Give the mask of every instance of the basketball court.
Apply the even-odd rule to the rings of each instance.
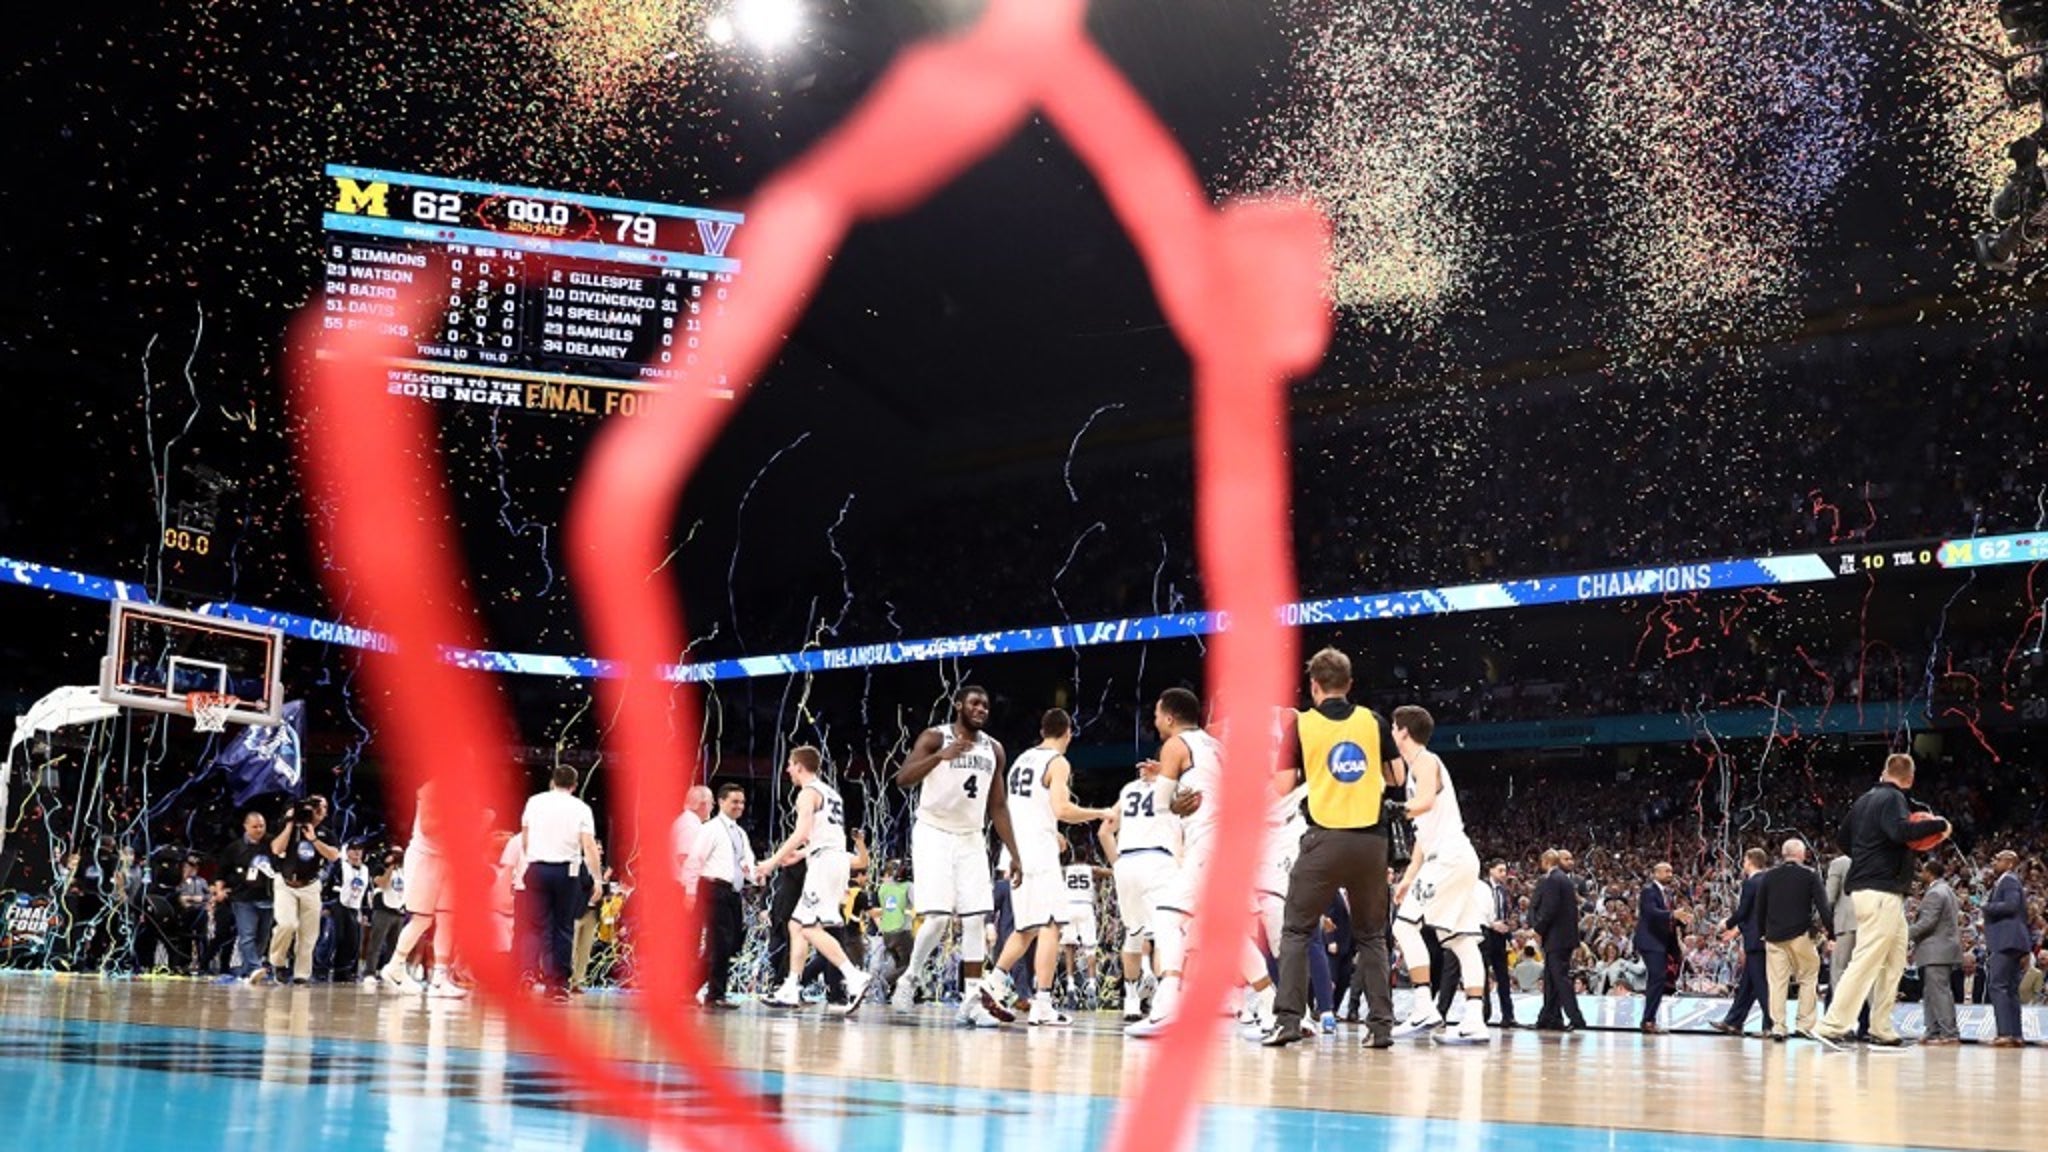
[[[9,1147],[197,1148],[642,1149],[648,1138],[583,1113],[590,1101],[574,1079],[521,1050],[498,1017],[472,1004],[427,1002],[343,986],[287,989],[19,974],[0,981],[0,1115],[11,1117]],[[1514,1030],[1481,1049],[1406,1042],[1384,1052],[1361,1051],[1351,1028],[1278,1052],[1233,1039],[1222,1045],[1196,1146],[1233,1152],[1315,1148],[1750,1150],[1774,1147],[2020,1149],[2036,1145],[2048,1108],[2028,1084],[2048,1067],[2040,1052],[1962,1048],[1830,1052],[1813,1044],[1597,1030],[1568,1036]],[[941,1007],[898,1020],[872,1004],[853,1020],[753,1008],[710,1017],[707,1026],[769,1110],[807,1148],[862,1152],[903,1149],[1074,1149],[1100,1146],[1126,1084],[1188,1089],[1173,1068],[1154,1069],[1160,1049],[1123,1039],[1110,1013],[1085,1016],[1071,1029],[962,1030]],[[622,1057],[646,1059],[641,1073],[686,1118],[701,1108],[688,1076],[654,1061],[631,993],[586,996],[574,1011]]]

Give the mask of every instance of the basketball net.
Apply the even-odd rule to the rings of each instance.
[[[237,697],[231,694],[199,692],[187,694],[185,698],[187,710],[193,717],[195,732],[217,733],[225,730],[230,710],[239,702]]]

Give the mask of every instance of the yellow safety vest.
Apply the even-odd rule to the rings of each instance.
[[[1384,785],[1380,719],[1369,709],[1357,706],[1347,718],[1337,721],[1314,709],[1298,713],[1298,731],[1302,750],[1309,815],[1315,826],[1336,829],[1357,829],[1375,826],[1380,820]]]

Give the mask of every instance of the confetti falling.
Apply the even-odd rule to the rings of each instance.
[[[1923,146],[1932,153],[1934,177],[1952,191],[1963,211],[1973,217],[1982,212],[2011,169],[2005,150],[2009,142],[2040,127],[2042,114],[2038,105],[2018,105],[2008,99],[2000,68],[1966,51],[1964,45],[1999,53],[2013,50],[2005,42],[1993,5],[1979,0],[1925,0],[1917,9],[1920,34],[1909,37],[1912,82],[1917,98],[1906,103],[1906,114],[1919,128]]]
[[[1845,11],[1835,3],[1785,5],[1765,0],[1677,0],[1648,7],[1628,0],[1589,0],[1577,6],[1589,112],[1581,136],[1590,180],[1610,185],[1614,218],[1601,243],[1610,273],[1619,281],[1626,333],[1643,341],[1704,332],[1735,332],[1785,317],[1804,275],[1801,258],[1831,197],[1872,136],[1864,116],[1865,78],[1870,62]]]
[[[1308,198],[1321,207],[1334,226],[1331,291],[1338,304],[1410,333],[1424,331],[1473,289],[1486,260],[1489,211],[1473,186],[1500,162],[1493,131],[1505,85],[1503,57],[1471,39],[1479,6],[1461,0],[1349,0],[1318,14],[1301,29],[1295,64],[1296,96],[1275,118],[1244,165],[1246,187]]]

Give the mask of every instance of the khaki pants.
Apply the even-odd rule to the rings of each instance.
[[[291,957],[293,979],[310,981],[313,971],[315,950],[321,921],[321,889],[318,882],[309,882],[299,887],[292,887],[281,877],[273,877],[274,909],[274,927],[269,945],[268,957],[273,978],[282,980],[287,956]]]
[[[1797,981],[1799,987],[1797,1031],[1810,1034],[1816,1026],[1818,1015],[1818,985],[1820,965],[1818,950],[1811,936],[1800,936],[1782,943],[1766,942],[1766,967],[1770,1015],[1775,1022],[1774,1035],[1783,1036],[1787,1034],[1785,1007],[1790,983]]]
[[[599,922],[598,910],[593,907],[585,910],[576,920],[572,946],[572,970],[570,986],[576,988],[586,988],[589,964],[594,950]]]
[[[1858,1015],[1867,1000],[1870,1008],[1870,1030],[1873,1037],[1885,1041],[1898,1037],[1892,1016],[1899,983],[1907,964],[1908,934],[1902,895],[1870,890],[1861,890],[1850,894],[1857,924],[1855,950],[1847,971],[1842,975],[1831,1006],[1823,1022],[1823,1029],[1834,1036],[1854,1032]]]

